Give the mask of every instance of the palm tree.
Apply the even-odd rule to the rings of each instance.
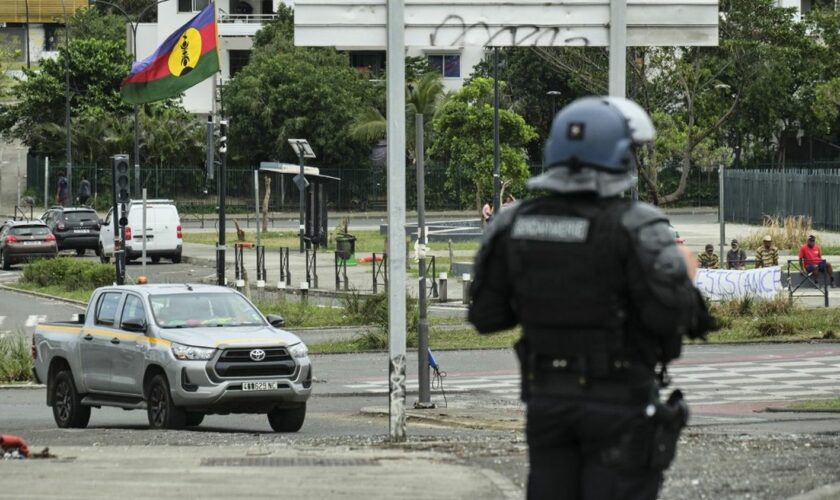
[[[406,83],[406,138],[408,159],[412,162],[416,162],[415,131],[415,117],[419,112],[425,116],[424,132],[428,141],[432,130],[431,121],[444,97],[444,90],[440,74],[431,72],[422,75],[418,81]],[[374,107],[369,107],[361,111],[350,130],[351,137],[364,142],[370,143],[386,138],[387,126],[386,119],[379,110]]]

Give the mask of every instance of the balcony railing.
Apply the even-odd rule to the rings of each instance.
[[[220,23],[248,23],[263,24],[273,20],[278,16],[275,14],[228,14],[220,9],[218,21]]]

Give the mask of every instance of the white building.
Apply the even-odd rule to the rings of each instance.
[[[218,24],[222,80],[227,80],[247,63],[253,44],[253,37],[263,24],[274,18],[277,7],[284,0],[217,0],[219,13]],[[171,0],[158,5],[158,23],[140,24],[137,36],[139,61],[149,56],[170,35],[189,20],[207,5],[209,0]],[[476,47],[451,50],[425,50],[421,48],[409,48],[407,56],[425,56],[433,66],[440,68],[444,85],[449,90],[460,88],[472,72],[472,68],[483,58],[483,48]],[[209,79],[185,92],[183,103],[186,109],[195,113],[206,114],[212,110],[212,81]],[[364,72],[382,73],[385,60],[385,51],[356,50],[352,47],[341,47],[350,54],[351,65]]]

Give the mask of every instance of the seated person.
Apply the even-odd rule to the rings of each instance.
[[[757,268],[775,266],[779,265],[778,256],[778,250],[772,243],[772,238],[769,234],[764,236],[761,247],[756,251],[755,260],[756,261],[755,266]]]
[[[831,287],[835,287],[832,266],[823,259],[821,255],[821,250],[815,241],[815,236],[812,234],[808,236],[806,244],[802,245],[799,252],[799,257],[800,269],[808,274],[813,276],[815,282],[819,283],[819,272],[826,272],[830,279]]]
[[[700,268],[715,269],[719,269],[719,258],[714,252],[714,246],[711,244],[707,244],[704,252],[699,254],[698,259],[698,265]]]
[[[731,242],[731,250],[727,252],[727,269],[734,270],[744,270],[746,265],[746,253],[739,245],[737,239],[733,239]]]

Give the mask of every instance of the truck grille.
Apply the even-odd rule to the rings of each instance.
[[[251,377],[282,377],[294,375],[295,363],[292,357],[284,347],[264,347],[266,348],[234,348],[224,350],[215,365],[215,370],[219,377],[226,378]],[[251,360],[250,353],[256,349],[260,349],[265,352],[265,358],[259,361]]]

